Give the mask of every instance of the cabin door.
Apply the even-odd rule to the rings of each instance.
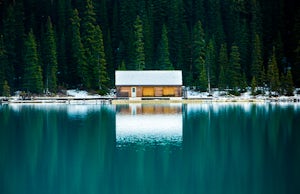
[[[136,96],[136,87],[132,87],[131,90],[131,97],[135,98]]]

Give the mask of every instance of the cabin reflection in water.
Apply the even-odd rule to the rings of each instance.
[[[182,141],[182,129],[183,125],[182,112],[182,104],[154,105],[129,104],[128,105],[123,105],[117,106],[116,111],[116,142],[118,147],[135,144],[152,145],[164,145],[166,144],[181,145]]]

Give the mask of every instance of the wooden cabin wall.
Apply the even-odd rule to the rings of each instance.
[[[181,86],[118,86],[117,89],[117,97],[131,97],[131,91],[132,87],[136,87],[136,97],[181,97],[182,95],[182,90]]]

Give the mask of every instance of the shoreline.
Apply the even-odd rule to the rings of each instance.
[[[168,97],[162,98],[128,98],[102,97],[35,97],[28,99],[22,99],[14,97],[4,98],[0,98],[0,105],[3,104],[115,104],[113,105],[122,104],[165,104],[174,103],[189,104],[212,103],[258,103],[279,102],[296,103],[300,103],[300,96],[295,96],[291,97],[276,97],[254,98],[227,97],[217,98],[213,97],[199,98],[166,98]]]

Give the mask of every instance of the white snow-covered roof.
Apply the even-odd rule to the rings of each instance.
[[[139,86],[137,85],[143,86],[141,85],[147,86],[160,86],[158,85],[165,86],[175,86],[182,85],[182,71],[180,70],[145,70],[143,71],[116,71],[115,74],[115,85],[118,86]]]

